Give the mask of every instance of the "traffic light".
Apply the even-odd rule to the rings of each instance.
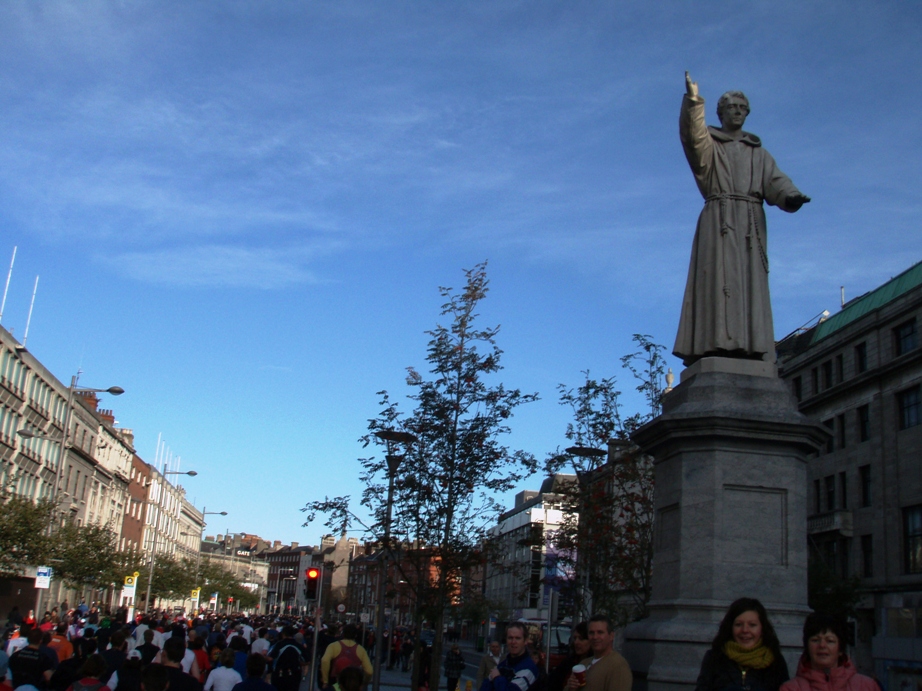
[[[305,570],[305,598],[310,601],[311,600],[315,601],[319,599],[319,585],[322,579],[322,567],[310,567]]]

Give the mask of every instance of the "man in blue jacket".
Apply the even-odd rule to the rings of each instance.
[[[480,691],[528,691],[538,677],[538,670],[526,647],[526,630],[524,625],[516,621],[507,625],[506,632],[506,645],[507,655],[489,674],[482,684]]]

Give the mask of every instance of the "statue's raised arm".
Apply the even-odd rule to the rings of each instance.
[[[692,81],[690,75],[688,71],[685,72],[686,91],[687,95],[691,98],[697,98],[699,93],[697,83]]]

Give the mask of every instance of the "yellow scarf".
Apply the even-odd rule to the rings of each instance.
[[[760,638],[755,647],[748,649],[742,648],[739,644],[732,640],[725,643],[723,650],[725,655],[741,667],[749,669],[764,669],[770,666],[774,660],[774,656],[770,649],[763,645]]]

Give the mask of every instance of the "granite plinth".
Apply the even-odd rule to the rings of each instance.
[[[770,363],[706,357],[684,372],[681,384],[664,398],[663,414],[636,432],[633,441],[654,458],[656,491],[653,578],[649,617],[626,628],[624,652],[636,675],[650,689],[686,689],[695,683],[703,656],[715,634],[729,603],[742,596],[759,598],[768,609],[792,672],[800,651],[802,618],[807,614],[806,457],[826,442],[828,432],[799,413],[793,398]]]

